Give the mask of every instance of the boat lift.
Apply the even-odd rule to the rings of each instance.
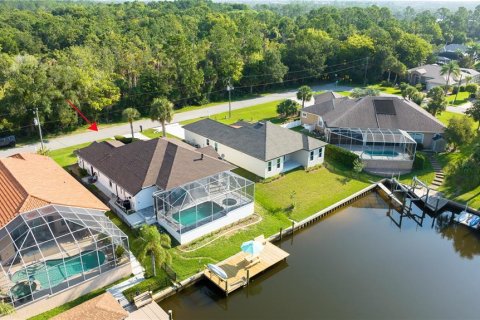
[[[420,201],[424,203],[425,207],[432,211],[436,213],[446,205],[448,204],[448,200],[442,197],[441,193],[431,188],[415,176],[412,180],[411,184],[407,185],[402,183],[398,180],[392,176],[391,182],[392,186],[392,192],[399,192],[405,195],[406,200],[408,198],[412,201]],[[410,205],[411,208],[411,202]]]

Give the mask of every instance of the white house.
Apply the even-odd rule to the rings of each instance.
[[[246,217],[254,212],[254,183],[231,172],[236,167],[220,159],[218,154],[210,147],[196,149],[180,141],[164,139],[155,139],[146,141],[137,141],[126,145],[116,142],[95,142],[77,152],[79,166],[87,171],[89,175],[97,178],[96,186],[111,198],[110,205],[133,227],[146,223],[158,223],[182,244],[186,243]]]
[[[271,177],[298,167],[309,168],[323,163],[324,157],[325,142],[279,126],[269,122],[252,124],[245,122],[239,122],[231,126],[220,123],[210,119],[205,119],[185,126],[185,140],[189,143],[201,147],[212,146],[222,158],[234,164],[263,178]]]

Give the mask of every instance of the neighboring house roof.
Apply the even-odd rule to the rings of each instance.
[[[302,111],[321,116],[323,116],[337,108],[341,108],[344,105],[353,105],[353,100],[345,96],[330,92],[326,92],[319,95],[315,96],[315,104],[311,106],[303,108]]]
[[[188,149],[170,141],[162,139],[154,139],[146,141],[137,141],[118,147],[113,147],[105,142],[95,142],[85,148],[76,151],[77,155],[92,165],[104,175],[122,187],[128,192],[133,195],[137,194],[141,189],[156,185],[163,190],[168,190],[196,180],[236,168],[234,166],[218,158],[218,154],[207,151]]]
[[[267,161],[301,150],[311,150],[319,148],[327,144],[322,141],[282,127],[269,122],[252,124],[245,122],[239,122],[231,126],[209,119],[204,119],[184,126],[185,130],[195,133],[263,161]]]
[[[89,208],[103,210],[109,210],[106,206],[56,163],[51,158],[39,155],[26,153],[24,154],[17,154],[10,157],[0,159],[0,227],[6,224],[19,213],[25,212],[51,204],[55,204],[85,208]]]
[[[444,45],[443,52],[457,52],[466,53],[468,47],[462,44],[449,44],[445,46]]]
[[[335,92],[329,91],[322,93],[314,96],[314,104],[319,104],[326,101],[331,101],[332,99],[336,99],[344,97],[344,96]]]
[[[107,292],[100,295],[70,309],[52,318],[52,320],[73,320],[77,319],[94,320],[121,320],[126,319],[129,315],[129,313],[121,307],[121,306],[111,293]]]
[[[426,82],[442,85],[446,83],[447,75],[441,75],[441,70],[442,66],[435,64],[424,65],[419,67],[413,68],[408,70],[409,74],[414,72],[418,73],[423,77],[427,79]],[[480,74],[479,72],[473,69],[461,68],[461,76],[463,80],[467,76],[476,76]],[[457,77],[452,75],[451,74],[449,83],[451,84],[456,83],[460,80],[460,76]]]
[[[445,126],[437,119],[424,109],[412,102],[407,101],[399,97],[368,97],[355,99],[341,100],[340,103],[335,103],[335,108],[329,111],[320,114],[315,113],[318,109],[310,107],[302,109],[302,111],[321,115],[327,127],[364,128],[362,129],[371,128],[398,129],[413,132],[430,132],[439,133],[444,131]]]

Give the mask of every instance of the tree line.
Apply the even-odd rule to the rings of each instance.
[[[82,121],[64,100],[70,99],[90,118],[107,122],[121,119],[123,110],[130,108],[138,110],[141,116],[149,116],[155,99],[165,99],[178,108],[188,105],[198,105],[225,98],[227,84],[233,86],[235,96],[256,93],[282,86],[321,81],[363,82],[365,73],[370,82],[387,78],[397,80],[404,76],[407,68],[434,61],[434,51],[446,43],[474,41],[480,33],[480,5],[473,12],[461,7],[455,13],[443,8],[436,12],[407,10],[403,16],[396,18],[389,9],[376,6],[340,8],[325,6],[294,17],[265,6],[252,8],[245,5],[186,0],[171,2],[139,2],[117,3],[30,1],[0,3],[0,135],[10,132],[27,136],[35,133],[33,110],[37,107],[43,127],[49,133],[72,130],[82,125]]]

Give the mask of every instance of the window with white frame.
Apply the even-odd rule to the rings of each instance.
[[[218,143],[216,142],[215,141],[214,146],[215,151],[218,151]]]
[[[272,163],[270,160],[267,165],[268,172],[269,171],[273,170],[272,169]]]
[[[314,150],[313,150],[311,151],[310,152],[310,161],[314,160]]]
[[[281,158],[278,158],[277,161],[277,168],[280,168],[281,166]]]
[[[318,157],[321,158],[323,153],[323,148],[320,148],[318,152]]]
[[[207,137],[206,141],[206,145],[209,146],[210,145],[210,141]]]

